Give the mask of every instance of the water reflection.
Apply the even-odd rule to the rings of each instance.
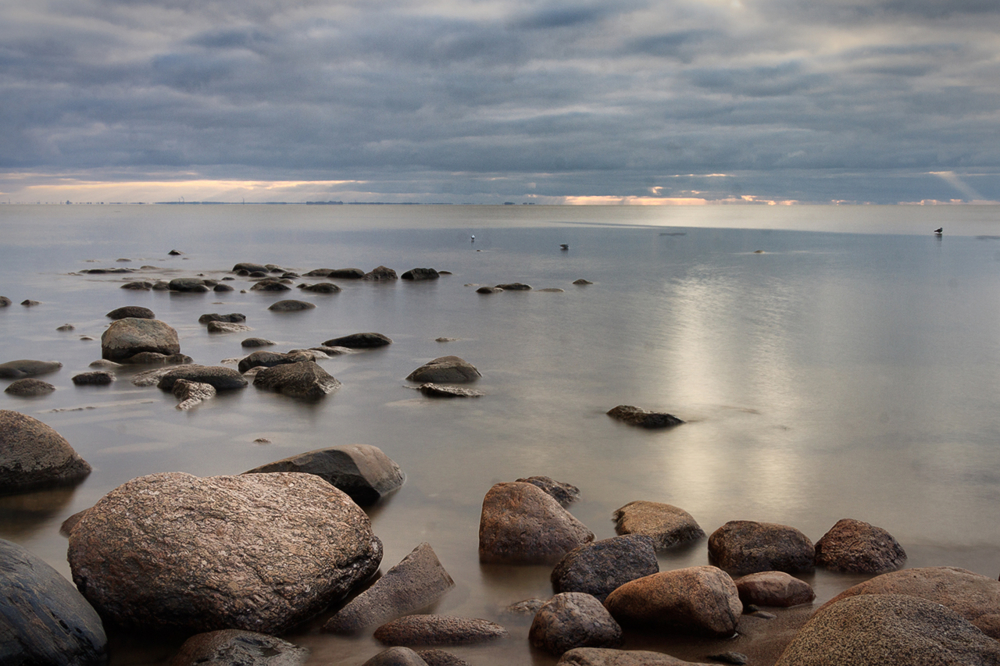
[[[0,537],[15,541],[28,538],[44,530],[50,529],[50,522],[60,517],[71,503],[77,487],[73,486],[27,493],[10,496],[0,497]]]

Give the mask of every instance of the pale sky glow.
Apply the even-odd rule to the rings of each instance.
[[[474,203],[601,203],[616,204],[996,202],[1000,196],[1000,3],[984,0],[830,0],[820,3],[779,0],[568,1],[564,0],[411,0],[395,3],[328,0],[37,0],[0,6],[0,201],[118,200],[293,201],[319,200]]]

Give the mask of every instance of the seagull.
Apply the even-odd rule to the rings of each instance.
[[[569,245],[567,244],[560,244],[560,249],[564,251],[565,251],[569,249]]]
[[[935,234],[939,236],[943,234],[943,227],[940,227],[934,230],[934,232]]]
[[[471,235],[471,240],[470,242],[474,243],[475,241],[475,235]]]

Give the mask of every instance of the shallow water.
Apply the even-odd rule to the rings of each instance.
[[[634,499],[668,502],[690,511],[708,533],[729,520],[748,519],[792,524],[817,541],[840,517],[858,518],[889,529],[909,553],[909,566],[954,565],[997,577],[1000,541],[993,514],[1000,495],[1000,246],[997,208],[729,207],[682,209],[413,206],[0,206],[0,293],[16,303],[0,311],[1,361],[23,358],[60,360],[62,371],[42,377],[59,389],[45,398],[22,400],[0,392],[0,408],[25,412],[55,427],[95,469],[77,488],[0,498],[0,537],[23,544],[70,577],[59,523],[134,476],[165,471],[231,475],[302,451],[354,443],[376,444],[405,469],[408,482],[369,514],[385,546],[384,571],[426,540],[458,584],[435,610],[498,620],[513,632],[503,643],[454,650],[473,664],[555,663],[527,646],[527,621],[510,620],[499,609],[522,598],[551,595],[547,567],[481,567],[476,556],[481,499],[493,483],[539,474],[576,484],[583,496],[570,510],[602,539],[614,535],[611,512]],[[127,370],[109,387],[75,387],[70,379],[99,357],[106,312],[123,305],[143,305],[180,332],[182,352],[209,366],[244,355],[239,341],[251,335],[276,340],[279,352],[359,331],[380,331],[395,341],[390,347],[321,361],[344,387],[318,404],[308,404],[249,388],[181,413],[170,393],[132,386]],[[380,284],[340,281],[340,294],[178,294],[122,290],[123,275],[74,275],[85,268],[153,266],[141,276],[224,275],[239,261],[274,263],[301,273],[320,267],[432,267],[454,273],[435,282]],[[484,398],[434,401],[406,388],[405,375],[428,359],[458,354],[479,367]],[[350,640],[318,633],[323,617],[289,637],[313,650],[312,664],[359,664],[381,649],[368,635]],[[689,422],[669,431],[651,432],[625,427],[604,416],[617,403],[669,411]],[[177,646],[172,640],[114,636],[113,664],[163,663]],[[715,645],[629,633],[627,648],[661,649],[689,659],[703,659]],[[244,312],[253,333],[210,335],[196,320],[206,312]],[[707,563],[705,543],[660,556],[661,570]],[[820,571],[808,577],[822,602],[857,580]],[[472,285],[525,281],[534,291],[480,296]],[[265,308],[282,297],[313,301],[316,310],[279,315]],[[28,297],[43,303],[30,309],[17,304]],[[929,231],[944,224],[946,235],[937,239]]]

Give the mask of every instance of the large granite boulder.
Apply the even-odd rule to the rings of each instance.
[[[128,318],[155,319],[155,315],[151,309],[140,306],[123,306],[109,312],[105,315],[111,319],[116,320]]]
[[[279,472],[299,472],[317,475],[349,495],[354,501],[363,506],[372,504],[399,488],[404,483],[404,475],[399,466],[377,447],[370,445],[356,444],[312,451],[283,459],[248,470],[245,474]]]
[[[566,554],[553,569],[550,578],[555,592],[582,592],[593,596],[602,602],[611,592],[627,582],[660,572],[653,541],[650,537],[643,535],[626,535],[603,540],[580,546]]]
[[[184,642],[179,651],[171,660],[167,666],[305,666],[310,651],[273,636],[256,632],[232,629],[224,629],[194,635]]]
[[[747,575],[740,578],[735,581],[741,601],[746,605],[788,607],[812,602],[815,597],[815,592],[809,584],[785,572],[775,571],[767,571]]]
[[[27,359],[20,359],[0,364],[0,378],[7,379],[13,379],[28,378],[50,373],[58,370],[62,367],[62,363],[54,361],[43,361]]]
[[[938,666],[942,665],[983,666],[1000,664],[1000,643],[984,634],[960,615],[941,605],[913,596],[887,594],[857,596],[826,605],[817,612],[798,633],[776,662],[776,666],[827,666],[832,664],[856,666]]]
[[[608,411],[607,415],[626,424],[651,429],[673,427],[684,423],[684,421],[669,413],[648,411],[631,405],[619,405]]]
[[[792,573],[814,570],[814,545],[800,530],[783,525],[750,521],[730,521],[715,531],[709,538],[708,545],[710,561],[734,575],[741,575],[772,570]]]
[[[441,564],[430,545],[423,542],[365,591],[355,598],[333,616],[323,627],[323,631],[337,633],[353,633],[427,607],[439,599],[454,586],[454,581]]]
[[[704,666],[685,661],[663,653],[639,650],[622,650],[603,648],[582,647],[571,650],[563,654],[556,666]]]
[[[558,656],[571,649],[581,647],[616,648],[623,643],[623,633],[621,627],[602,604],[592,595],[580,592],[566,592],[556,595],[539,609],[529,630],[529,640],[532,646]]]
[[[619,623],[649,627],[669,631],[681,631],[728,637],[734,633],[743,608],[735,583],[727,573],[713,566],[697,566],[658,573],[626,583],[611,593],[604,604]]]
[[[19,397],[36,397],[46,395],[56,390],[54,386],[42,380],[34,378],[22,378],[14,381],[3,391],[8,394]]]
[[[398,277],[394,270],[385,266],[380,265],[367,273],[363,277],[364,280],[371,281],[389,281],[396,280]]]
[[[413,268],[403,273],[400,277],[405,280],[415,281],[432,280],[439,279],[440,275],[438,271],[432,268]]]
[[[443,356],[435,359],[414,370],[406,379],[413,382],[452,383],[465,383],[475,381],[482,377],[480,372],[470,363],[456,356]]]
[[[80,457],[70,444],[51,427],[32,417],[14,411],[0,410],[0,495],[12,494],[43,487],[70,484],[80,481],[92,472],[90,465]]]
[[[677,545],[705,537],[705,533],[690,513],[678,507],[669,504],[646,501],[633,501],[615,511],[613,517],[616,522],[616,533],[621,534],[642,534],[651,537],[657,550],[665,550]]]
[[[379,627],[374,633],[375,639],[387,645],[458,645],[478,643],[508,637],[508,632],[500,625],[484,619],[425,614],[426,615],[409,615],[389,622]]]
[[[859,520],[849,519],[841,519],[815,544],[815,563],[819,566],[838,572],[876,574],[897,570],[906,562],[906,553],[896,539],[884,529]]]
[[[392,340],[386,336],[382,334],[374,332],[362,332],[331,339],[321,343],[327,347],[343,347],[353,349],[358,349],[375,348],[385,346],[392,344]]]
[[[107,640],[101,620],[97,613],[71,583],[45,562],[19,545],[0,539],[0,664],[46,666],[101,666],[107,661]]]
[[[342,384],[313,361],[302,361],[297,363],[283,364],[266,368],[258,372],[254,377],[253,383],[255,387],[274,391],[291,397],[316,400],[322,398],[338,389]]]
[[[908,569],[883,574],[845,590],[821,608],[852,596],[884,594],[899,594],[919,597],[950,608],[992,638],[1000,640],[1000,581],[961,568],[940,566]]]
[[[168,356],[181,353],[177,331],[164,322],[154,319],[126,318],[114,321],[102,335],[102,357],[111,361],[121,362],[141,352],[152,352]]]
[[[373,534],[368,517],[348,496],[314,475],[290,473],[258,474],[201,478],[182,473],[163,473],[136,478],[109,492],[81,518],[70,534],[68,557],[75,584],[102,615],[124,627],[199,632],[229,628],[277,634],[312,616],[342,598],[377,571],[382,555],[381,541]]]
[[[246,388],[249,382],[236,370],[222,366],[205,366],[193,364],[189,364],[170,369],[158,376],[157,387],[166,391],[172,391],[175,383],[182,379],[193,382],[210,384],[217,390],[226,390]]]
[[[591,531],[563,508],[554,498],[530,483],[515,482],[495,484],[484,497],[479,532],[479,557],[481,563],[508,564],[537,564],[558,562],[569,551],[594,539]]]

